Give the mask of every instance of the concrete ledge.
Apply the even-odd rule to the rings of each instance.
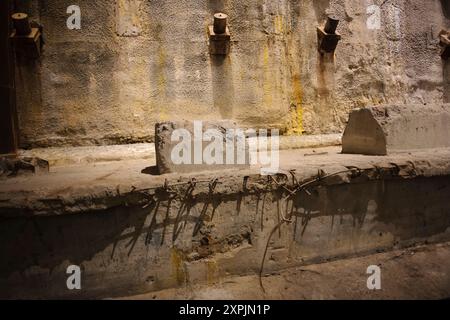
[[[29,150],[20,150],[19,153],[21,157],[37,157],[48,160],[50,167],[59,167],[73,165],[83,165],[95,163],[147,159],[149,166],[156,164],[155,147],[155,143],[139,143],[137,144],[99,146],[67,147],[37,148]],[[280,136],[280,150],[308,148],[314,148],[341,145],[342,134],[326,134],[322,135],[283,136]]]
[[[19,153],[21,157],[38,157],[47,160],[49,163],[50,167],[55,167],[74,165],[84,165],[94,163],[107,162],[142,159],[155,160],[155,150],[154,143],[138,143],[140,144],[121,145],[99,146],[66,147],[37,148],[29,150],[20,150]]]
[[[26,179],[17,178],[0,183],[0,296],[4,298],[93,298],[127,295],[197,284],[219,282],[227,276],[257,274],[269,235],[281,216],[293,212],[294,221],[275,234],[270,243],[265,272],[270,273],[289,267],[366,254],[426,242],[436,242],[450,240],[450,148],[427,151],[410,151],[385,157],[374,157],[338,154],[337,148],[327,148],[328,156],[304,156],[311,151],[286,151],[281,157],[284,173],[274,177],[277,183],[259,175],[257,169],[214,174],[206,173],[196,176],[199,182],[192,192],[188,192],[191,175],[148,176],[139,172],[146,162],[124,163],[101,170],[97,167],[72,168],[45,176],[37,176]],[[326,174],[338,171],[346,172],[324,180],[286,202],[287,190],[319,174]],[[66,268],[73,264],[79,265],[83,273],[83,291],[66,290]],[[216,178],[221,181],[212,192],[207,182]]]
[[[450,104],[444,104],[440,105],[399,105],[379,106],[355,110],[350,113],[349,121],[344,133],[342,140],[342,152],[346,153],[376,155],[385,155],[395,150],[400,150],[430,148],[445,147],[450,146]]]

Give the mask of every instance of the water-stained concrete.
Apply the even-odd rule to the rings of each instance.
[[[43,26],[45,43],[42,59],[18,62],[16,83],[22,147],[109,144],[153,141],[154,124],[159,121],[232,118],[245,127],[276,127],[288,134],[309,134],[341,132],[347,120],[348,111],[356,107],[392,103],[439,103],[448,99],[448,70],[439,56],[438,32],[449,27],[448,9],[442,0],[420,1],[305,0],[194,1],[166,0],[144,1],[134,0],[78,1],[82,16],[81,30],[68,30],[66,25],[68,1],[17,1],[17,10],[25,11]],[[228,13],[232,44],[231,53],[222,62],[209,56],[207,28],[217,11]],[[327,14],[333,14],[341,20],[338,30],[342,37],[334,56],[322,56],[318,53],[316,27],[323,23]],[[381,29],[367,29],[368,5],[380,5]]]

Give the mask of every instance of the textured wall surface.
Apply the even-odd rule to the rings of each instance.
[[[347,120],[349,110],[358,107],[388,103],[416,103],[449,102],[450,88],[449,65],[439,57],[438,33],[441,29],[450,27],[446,0],[386,0],[147,0],[107,0],[103,1],[73,0],[40,0],[36,1],[17,1],[17,10],[27,11],[44,29],[45,45],[42,57],[37,61],[18,61],[16,80],[22,147],[124,143],[153,140],[154,124],[159,121],[190,119],[234,119],[245,127],[277,127],[288,134],[341,132]],[[212,23],[212,15],[218,11],[227,12],[232,39],[231,54],[225,58],[211,57],[208,52],[207,26]],[[317,50],[316,27],[324,22],[326,14],[335,14],[342,20],[337,31],[343,35],[334,56],[321,56]],[[81,7],[81,30],[70,30],[66,27],[67,7],[75,3]],[[372,4],[380,8],[379,30],[372,11],[366,12]],[[372,29],[367,28],[368,18]]]

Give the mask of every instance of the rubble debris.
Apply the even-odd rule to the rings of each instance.
[[[0,177],[7,177],[20,175],[25,174],[44,174],[49,172],[49,165],[48,161],[40,158],[32,157],[18,158],[2,157],[0,160]]]

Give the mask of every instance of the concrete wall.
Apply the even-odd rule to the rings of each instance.
[[[449,99],[449,66],[439,58],[438,31],[450,25],[445,1],[357,0],[150,0],[112,0],[102,1],[74,0],[42,0],[38,1],[17,1],[17,9],[29,12],[44,28],[45,44],[43,56],[39,61],[18,61],[17,88],[22,147],[121,143],[153,140],[154,122],[165,120],[217,118],[235,119],[245,127],[277,127],[289,134],[341,132],[347,119],[348,111],[356,107],[384,103],[416,103],[441,102]],[[232,40],[231,54],[224,59],[208,56],[207,26],[212,22],[212,14],[218,11],[228,13]],[[342,20],[338,30],[343,38],[334,56],[319,56],[317,49],[316,25],[323,23],[326,13],[337,15]],[[67,6],[78,3],[82,14],[82,30],[69,30],[66,26]],[[366,9],[374,3],[381,6],[381,29],[368,31]]]
[[[8,218],[0,218],[0,298],[93,298],[119,296],[205,283],[211,284],[225,280],[227,276],[258,273],[269,235],[282,216],[289,216],[292,211],[293,222],[275,233],[270,243],[264,273],[270,273],[287,267],[308,264],[427,242],[450,240],[450,175],[404,179],[397,177],[379,180],[368,180],[362,176],[349,182],[310,188],[311,195],[302,192],[287,202],[283,200],[286,195],[281,188],[264,192],[218,193],[213,196],[197,194],[195,200],[181,201],[185,196],[181,189],[176,198],[160,190],[155,193],[149,206],[135,205],[145,198],[136,193],[124,195],[122,199],[114,197],[114,207],[103,210],[74,213],[68,212],[47,216],[15,214]],[[82,273],[82,290],[68,291],[66,268],[74,264],[80,266]],[[230,182],[220,187],[230,190],[239,184]],[[51,208],[59,202],[48,198],[45,203]],[[79,201],[73,204],[82,208],[87,202]],[[368,175],[376,173],[374,168]],[[249,181],[249,187],[255,182]]]

